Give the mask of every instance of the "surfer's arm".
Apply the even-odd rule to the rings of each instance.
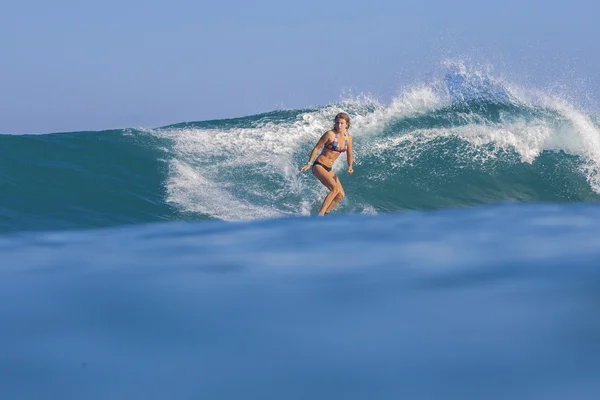
[[[309,158],[308,164],[312,163],[312,162],[320,148],[322,148],[327,142],[333,131],[329,131],[322,135],[322,136],[315,146],[312,150],[310,155]]]
[[[322,136],[312,150],[310,154],[308,162],[302,167],[301,172],[303,172],[309,168],[311,163],[313,162],[316,157],[316,155],[321,147],[323,147],[331,135],[333,131],[329,131],[322,135]]]
[[[353,165],[352,167],[353,161],[353,149],[352,145],[353,143],[352,136],[349,136],[349,138],[347,150],[347,154],[348,172],[349,174],[353,173]]]

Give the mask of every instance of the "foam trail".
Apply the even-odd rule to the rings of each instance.
[[[171,167],[177,170],[172,174],[171,180],[168,184],[168,194],[167,201],[176,204],[186,204],[186,211],[198,213],[225,220],[238,220],[276,217],[282,215],[276,211],[259,207],[236,199],[228,192],[226,188],[204,178],[192,167],[182,162],[174,161]]]

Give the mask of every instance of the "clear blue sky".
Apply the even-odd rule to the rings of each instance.
[[[600,94],[600,7],[596,1],[509,0],[500,2],[426,0],[419,2],[310,0],[295,2],[268,1],[244,2],[240,1],[106,0],[92,3],[69,0],[14,0],[0,5],[0,133],[34,133],[131,127],[155,127],[172,123],[242,116],[282,108],[299,108],[336,102],[345,93],[370,93],[385,101],[391,99],[403,85],[426,80],[446,57],[460,58],[477,63],[491,62],[500,73],[540,87],[559,86],[595,101]]]

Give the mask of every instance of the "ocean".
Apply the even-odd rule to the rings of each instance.
[[[594,303],[600,297],[600,119],[597,114],[555,94],[521,87],[491,74],[455,63],[438,79],[408,87],[387,104],[365,95],[332,104],[221,120],[177,123],[166,127],[22,135],[0,134],[0,392],[5,399],[206,398],[467,399],[590,399],[600,397],[600,328]],[[344,155],[333,165],[347,194],[340,206],[324,219],[315,216],[327,190],[309,173],[297,173],[320,136],[332,127],[333,117],[342,110],[351,116],[356,172],[347,176]]]

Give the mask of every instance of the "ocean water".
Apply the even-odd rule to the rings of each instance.
[[[518,86],[490,74],[454,62],[441,79],[408,88],[387,105],[365,96],[306,110],[283,110],[226,120],[177,123],[162,128],[0,136],[0,394],[7,399],[204,398],[465,399],[594,399],[600,396],[600,323],[596,314],[600,290],[600,207],[600,129],[597,115],[557,96]],[[334,166],[347,196],[331,216],[316,219],[316,210],[327,191],[309,174],[298,174],[312,147],[340,110],[351,114],[356,173],[348,177],[342,156]]]

